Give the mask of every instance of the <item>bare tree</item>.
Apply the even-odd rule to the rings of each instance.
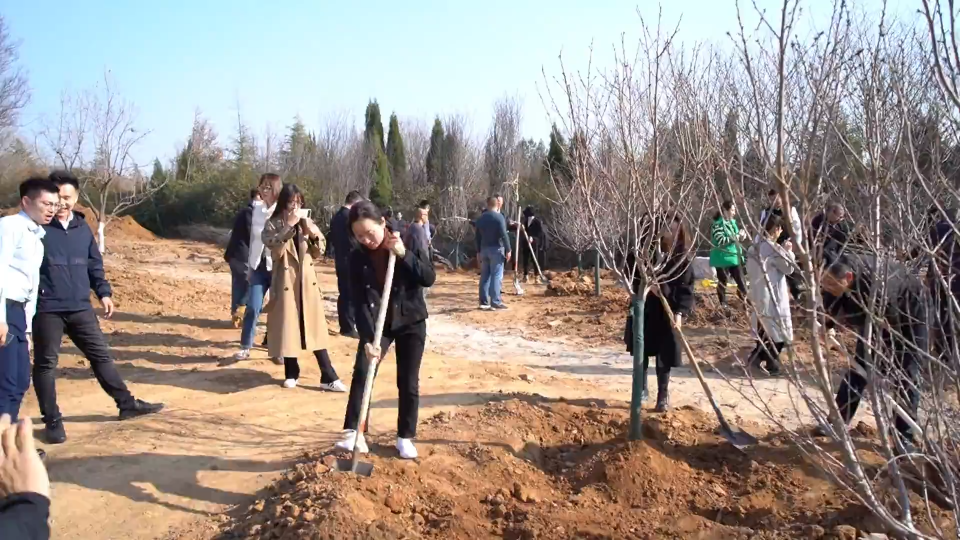
[[[26,73],[17,63],[19,59],[19,43],[13,40],[4,18],[0,15],[0,132],[15,126],[20,112],[29,101],[30,93]]]
[[[113,217],[133,208],[156,193],[168,181],[152,182],[143,176],[133,154],[137,146],[148,133],[139,129],[135,123],[135,113],[132,105],[121,98],[113,89],[109,77],[105,75],[103,85],[93,90],[62,97],[60,114],[54,124],[46,126],[40,134],[55,157],[58,165],[75,173],[81,181],[81,193],[98,221],[98,238],[100,250],[105,251],[104,228]]]
[[[490,191],[494,192],[504,189],[505,185],[513,182],[520,166],[521,158],[519,144],[521,142],[520,125],[522,121],[522,107],[518,98],[505,97],[495,102],[493,120],[489,134],[484,145],[484,168],[488,178]],[[504,210],[508,216],[516,213],[513,201],[508,200]]]

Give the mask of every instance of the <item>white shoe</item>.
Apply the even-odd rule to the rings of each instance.
[[[397,439],[396,447],[402,459],[416,459],[418,456],[418,452],[411,439],[401,438]]]
[[[242,349],[234,355],[234,359],[240,361],[241,361],[249,359],[250,355],[250,349]]]
[[[348,389],[339,379],[331,383],[321,383],[320,388],[326,391],[344,393],[348,391]]]
[[[297,380],[295,379],[287,379],[282,383],[283,388],[292,389],[290,388],[295,388],[297,385]]]
[[[345,430],[343,439],[335,444],[335,449],[351,452],[354,450],[355,439],[357,435],[355,430]],[[369,452],[369,450],[365,442],[363,435],[361,434],[356,442],[356,449],[358,453],[365,454]]]
[[[480,304],[479,309],[482,310],[491,310],[492,308],[493,307],[489,304]]]

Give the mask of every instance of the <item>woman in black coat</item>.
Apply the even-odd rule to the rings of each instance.
[[[379,209],[370,201],[361,201],[351,207],[348,220],[353,248],[349,257],[351,298],[355,311],[359,341],[344,424],[344,438],[335,445],[339,449],[352,450],[356,439],[365,380],[368,369],[367,350],[382,359],[391,344],[396,342],[397,382],[399,394],[397,448],[403,459],[416,459],[417,453],[412,441],[416,434],[419,402],[419,371],[425,345],[427,310],[422,288],[433,286],[436,276],[432,261],[420,242],[403,243],[398,232],[393,231]],[[375,328],[391,250],[396,257],[394,273],[382,339],[378,345],[373,344]],[[367,447],[361,433],[357,442],[358,451],[365,454]]]
[[[656,370],[658,389],[656,412],[664,412],[669,409],[669,385],[671,369],[681,365],[681,346],[661,301],[661,297],[666,299],[677,320],[677,327],[681,325],[682,318],[688,315],[694,306],[694,278],[689,250],[690,246],[690,236],[679,215],[674,215],[667,223],[657,227],[661,231],[659,239],[659,251],[662,255],[652,254],[654,260],[665,259],[658,267],[657,285],[652,287],[644,302],[644,329],[643,374],[645,379],[650,355],[656,357]],[[632,287],[634,294],[640,294],[640,269],[633,270],[635,259],[633,253],[628,253],[625,260],[627,275],[634,275]],[[631,312],[627,319],[624,339],[628,352],[633,353],[633,317]],[[647,397],[645,384],[643,399]]]

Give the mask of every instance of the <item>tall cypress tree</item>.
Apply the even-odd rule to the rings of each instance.
[[[406,185],[408,173],[404,144],[400,130],[398,120],[396,114],[392,114],[390,118],[387,138],[386,151],[390,166],[391,180],[397,185],[402,187]]]
[[[372,100],[368,104],[365,114],[365,132],[366,138],[371,144],[375,143],[382,152],[385,148],[384,141],[384,135],[379,105],[376,100]]]
[[[565,180],[569,178],[569,174],[564,147],[566,143],[565,142],[562,135],[555,123],[551,129],[549,146],[546,161],[548,171],[558,180]]]
[[[439,117],[436,118],[432,129],[429,148],[425,160],[426,175],[428,183],[432,186],[440,186],[442,181],[442,176],[444,156],[444,139],[445,135],[442,123]]]
[[[369,200],[383,209],[392,204],[393,188],[390,172],[390,163],[385,152],[375,149],[376,155],[373,167],[373,183],[369,195]]]

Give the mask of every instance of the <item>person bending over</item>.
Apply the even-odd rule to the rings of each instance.
[[[283,358],[285,375],[284,388],[293,388],[297,385],[300,374],[298,358],[303,352],[312,352],[316,358],[321,372],[321,389],[343,393],[347,390],[340,380],[331,362],[326,344],[328,337],[324,311],[324,303],[313,264],[314,260],[321,257],[325,248],[325,239],[315,223],[301,212],[304,202],[300,191],[295,184],[285,184],[280,191],[275,210],[263,229],[262,238],[264,246],[270,250],[273,266],[270,303],[264,308],[268,315],[267,330],[271,338],[268,345],[270,357]]]
[[[351,254],[350,264],[353,271],[352,296],[357,317],[357,328],[360,335],[344,424],[344,439],[335,445],[340,450],[352,450],[356,439],[365,381],[369,367],[368,354],[382,359],[391,344],[396,343],[397,381],[399,396],[397,434],[397,448],[402,459],[415,459],[418,454],[412,441],[416,435],[419,401],[419,372],[425,344],[427,311],[422,289],[433,285],[436,278],[435,269],[429,255],[418,242],[404,245],[398,233],[391,230],[378,208],[367,200],[351,207],[349,221],[355,247]],[[387,270],[390,251],[395,254],[396,260],[383,334],[379,344],[373,343],[376,323]],[[359,452],[368,452],[362,432],[357,443]],[[361,432],[365,431],[365,419]]]

